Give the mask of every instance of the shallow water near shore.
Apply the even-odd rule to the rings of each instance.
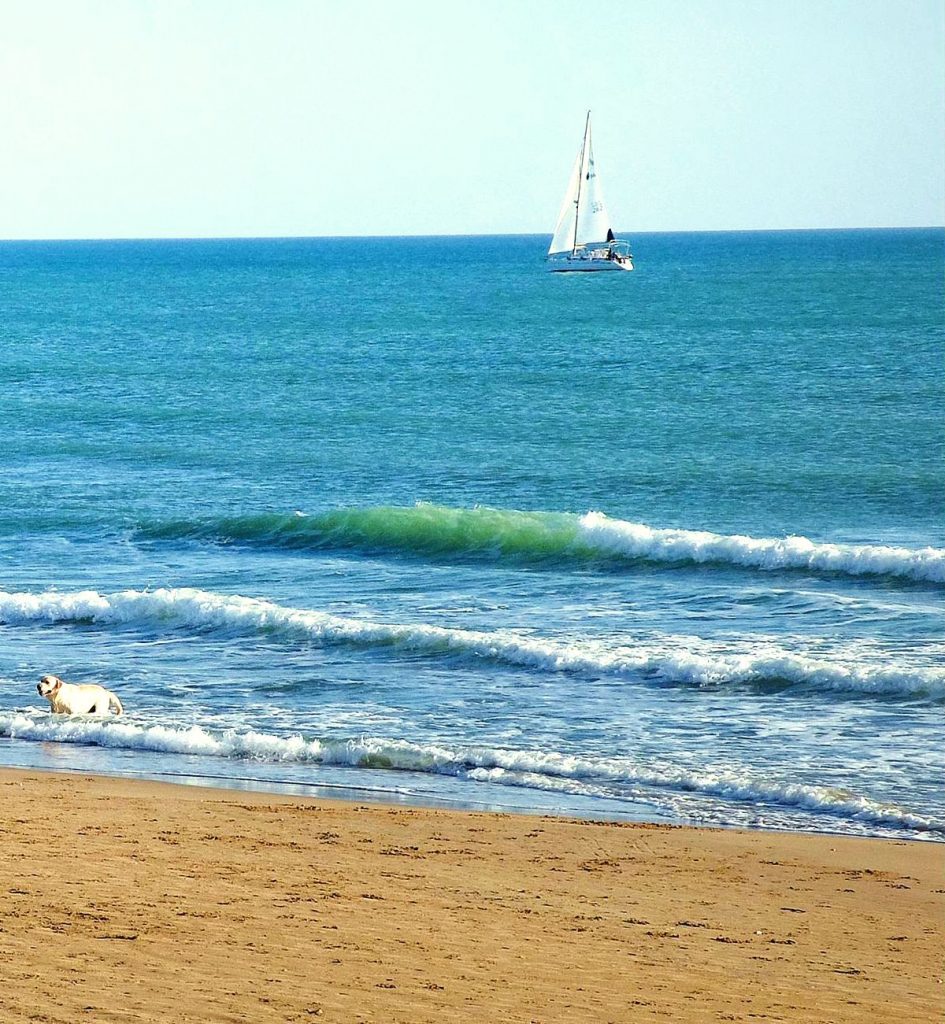
[[[945,687],[941,617],[945,572],[940,479],[945,230],[641,235],[633,275],[545,275],[541,238],[0,243],[0,365],[7,388],[0,415],[0,764],[380,794],[397,801],[651,820],[945,840],[940,739]],[[128,714],[108,720],[50,717],[34,687],[42,672],[103,684],[119,692]]]

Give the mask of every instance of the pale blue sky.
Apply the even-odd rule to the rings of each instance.
[[[551,232],[581,134],[585,110],[593,109],[597,164],[616,226],[623,231],[923,225],[945,223],[945,15],[939,0],[320,0],[0,0],[0,238],[209,236]]]

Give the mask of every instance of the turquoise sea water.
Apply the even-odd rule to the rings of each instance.
[[[546,275],[542,237],[0,243],[0,763],[384,795],[392,799],[687,822],[945,839],[941,741],[945,680],[941,613],[945,578],[941,483],[944,230],[643,235],[633,275]],[[119,693],[128,713],[113,720],[53,718],[34,688],[42,673],[103,683]]]

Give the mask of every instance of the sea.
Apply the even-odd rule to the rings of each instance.
[[[546,274],[547,236],[0,242],[0,765],[373,801],[623,820],[945,841],[943,436],[945,323],[945,229],[638,234],[634,273]],[[114,689],[126,708],[122,717],[52,715],[35,686],[45,672]]]

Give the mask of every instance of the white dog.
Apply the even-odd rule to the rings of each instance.
[[[51,713],[76,715],[85,714],[107,714],[113,706],[118,715],[123,714],[123,707],[118,696],[98,684],[71,684],[54,675],[43,675],[37,687],[38,693],[49,701],[51,708]]]

